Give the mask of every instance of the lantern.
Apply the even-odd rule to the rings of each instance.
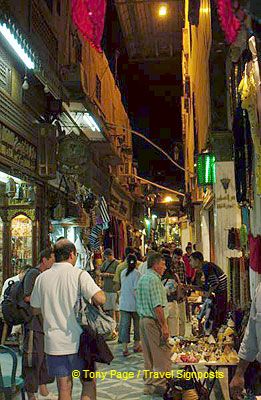
[[[215,163],[216,159],[214,154],[210,153],[202,153],[198,155],[197,167],[197,171],[198,185],[201,186],[213,185],[216,181],[216,168]]]

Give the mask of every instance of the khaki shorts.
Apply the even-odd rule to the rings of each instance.
[[[117,302],[117,293],[105,292],[106,298],[106,302],[103,307],[104,310],[107,311],[119,311],[119,304]]]

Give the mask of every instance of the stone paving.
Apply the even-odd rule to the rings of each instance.
[[[122,356],[122,350],[120,345],[115,342],[108,342],[111,348],[115,357],[111,365],[99,364],[97,370],[107,372],[105,380],[97,379],[97,400],[149,400],[162,398],[157,396],[147,396],[143,395],[143,386],[142,373],[139,377],[139,371],[143,369],[143,359],[142,354],[133,353],[127,358]],[[220,381],[221,385],[217,384],[212,396],[211,395],[211,400],[229,400],[229,396],[227,391],[226,378],[225,380]],[[79,379],[74,379],[73,400],[80,400],[81,386]],[[112,371],[113,369],[119,373],[134,372],[134,379],[129,379],[125,380],[117,378]],[[2,369],[10,367],[10,362],[6,355],[5,356],[1,355],[0,358]],[[18,355],[18,369],[17,373],[19,376],[21,369],[21,357]],[[48,386],[51,391],[57,393],[56,385],[54,384]],[[20,395],[17,395],[14,400],[22,399]]]

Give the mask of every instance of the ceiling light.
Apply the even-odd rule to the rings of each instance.
[[[158,14],[161,18],[162,17],[167,15],[167,6],[165,5],[161,5],[159,8]]]
[[[10,45],[26,66],[29,69],[33,69],[35,68],[35,64],[32,58],[28,54],[18,41],[17,39],[6,24],[7,23],[0,22],[0,32],[5,38]]]
[[[92,116],[88,113],[84,113],[84,119],[87,124],[91,129],[94,133],[96,131],[101,132],[101,130],[97,124]]]

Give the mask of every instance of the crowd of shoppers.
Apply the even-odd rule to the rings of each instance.
[[[112,249],[104,249],[104,261],[100,269],[103,285],[102,290],[87,272],[74,267],[77,259],[76,247],[68,239],[60,238],[52,248],[48,248],[40,253],[38,266],[24,269],[11,280],[16,281],[23,281],[24,301],[30,303],[35,316],[23,326],[24,334],[24,345],[22,361],[22,370],[25,381],[25,388],[29,400],[42,399],[51,400],[58,399],[57,395],[50,392],[47,385],[56,379],[57,383],[59,400],[72,400],[72,370],[85,370],[86,362],[77,355],[82,329],[76,320],[75,307],[80,291],[85,300],[103,306],[104,311],[119,323],[119,341],[122,345],[124,357],[130,356],[129,345],[131,338],[131,325],[133,324],[134,335],[133,352],[143,352],[144,370],[158,372],[167,372],[171,370],[171,348],[168,342],[168,337],[186,336],[186,296],[188,283],[200,285],[206,296],[211,295],[215,304],[213,318],[213,331],[219,328],[225,321],[227,314],[227,277],[221,268],[212,263],[204,261],[203,255],[198,251],[193,252],[192,244],[188,243],[185,254],[173,244],[169,247],[166,243],[159,249],[148,249],[147,255],[143,263],[139,262],[132,247],[126,248],[124,261],[115,260]],[[250,362],[256,359],[260,362],[260,347],[261,283],[252,304],[249,321],[239,353],[240,362],[231,384],[231,395],[234,400],[240,397],[244,384],[244,374]],[[163,394],[166,388],[166,377],[147,373],[144,377],[144,395]],[[81,400],[96,400],[96,381],[92,379],[87,381],[82,379],[82,391]],[[3,287],[2,298],[10,280]],[[197,281],[198,276],[203,277],[203,283],[201,278]]]

